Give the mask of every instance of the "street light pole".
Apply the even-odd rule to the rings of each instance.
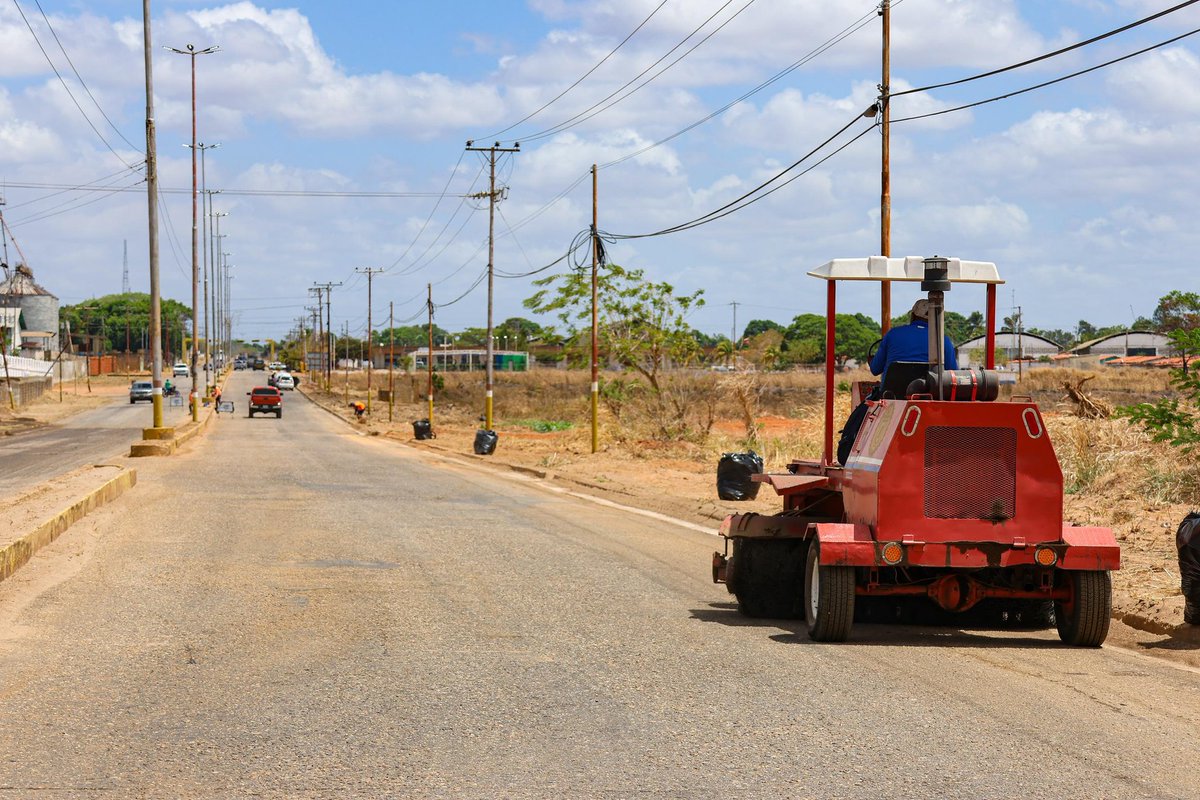
[[[192,173],[192,331],[190,353],[190,373],[191,377],[190,406],[193,421],[199,421],[198,367],[199,297],[199,244],[198,221],[198,198],[196,128],[196,77],[195,56],[214,53],[219,49],[211,46],[202,50],[196,50],[194,45],[188,43],[185,49],[169,47],[163,48],[175,53],[189,56],[191,64],[191,98],[192,126],[191,131]]]
[[[199,149],[201,156],[202,243],[201,266],[203,277],[203,295],[204,317],[203,322],[205,345],[205,398],[211,396],[211,385],[215,383],[216,376],[212,373],[211,325],[209,280],[210,269],[209,258],[210,254],[209,241],[209,220],[211,213],[211,194],[206,187],[206,163],[205,154],[207,150],[219,147],[219,143],[210,144],[198,143],[194,149]]]

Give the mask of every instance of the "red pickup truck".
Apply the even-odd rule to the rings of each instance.
[[[252,418],[256,412],[265,413],[274,413],[277,418],[282,418],[282,395],[279,390],[274,387],[255,387],[251,392],[247,393],[249,397],[249,412],[248,416]]]

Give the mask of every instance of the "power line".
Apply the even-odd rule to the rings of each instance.
[[[653,18],[669,0],[662,0],[645,19],[616,46],[611,50],[597,63],[560,93],[537,109],[518,121],[497,132],[481,138],[486,140],[495,138],[511,130],[536,116],[563,97],[604,64]]]
[[[465,155],[465,151],[460,152],[459,157],[451,171],[446,183],[441,193],[438,197],[433,207],[418,231],[416,235],[397,259],[385,271],[389,271],[397,266],[407,255],[420,239],[427,227],[433,216],[446,196],[450,185],[454,178]]]
[[[1055,57],[1109,38],[1160,18],[1195,4],[1200,0],[1186,0],[1186,1],[1131,23],[1063,48],[1004,67],[960,79],[897,92],[890,93],[890,97],[895,97],[958,85],[997,75]]]
[[[667,143],[723,114],[739,103],[760,92],[811,61],[869,24],[877,15],[876,9],[872,9],[835,35],[816,47],[803,57],[743,94],[702,118],[667,136],[620,157],[599,165],[597,169],[603,169],[617,165]],[[897,1],[892,7],[900,5]]]
[[[728,0],[696,28],[666,53],[633,78],[595,104],[561,123],[536,133],[523,137],[526,142],[548,137],[569,129],[624,100],[660,76],[707,41],[753,4],[756,0],[749,0],[728,19],[668,65],[645,81],[613,102],[609,102],[614,97],[639,80],[686,43],[734,1]]]
[[[873,116],[877,106],[871,106],[865,114],[857,115],[836,132],[812,149],[799,159],[770,178],[732,201],[702,216],[680,224],[651,233],[639,234],[612,234],[613,240],[622,240],[648,238],[684,231],[719,219],[762,199],[777,191],[839,153],[874,128],[874,124],[861,132],[812,166],[779,185],[761,194],[757,194],[795,169],[837,138],[862,118],[868,115]],[[756,194],[759,195],[743,203]]]
[[[221,188],[220,195],[282,197],[319,198],[369,198],[396,199],[452,197],[465,197],[469,195],[444,195],[434,192],[334,191],[304,190],[286,190]],[[6,186],[18,188],[66,190],[71,191],[89,191],[88,186],[34,182],[21,182],[5,181]],[[191,188],[164,188],[159,189],[162,194],[191,194]],[[135,171],[143,162],[127,168]]]
[[[86,82],[75,66],[53,27],[40,3],[40,0],[34,1],[47,27],[78,81],[104,119],[116,134],[128,145],[136,151],[140,148],[129,140],[105,112],[92,93]]]
[[[77,109],[88,125],[105,146],[113,155],[130,169],[135,168],[120,155],[98,129],[84,110],[42,44],[18,0],[13,0],[13,3],[41,52],[52,70]]]
[[[1200,33],[1200,27],[1190,31],[1117,58],[1047,81],[982,100],[942,110],[891,120],[894,123],[918,120],[938,116],[972,108],[1011,98],[1075,78],[1130,59]]]

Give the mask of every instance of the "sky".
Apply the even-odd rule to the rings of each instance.
[[[486,325],[488,206],[486,159],[465,144],[521,146],[497,160],[494,320],[524,315],[533,280],[566,270],[568,261],[522,278],[561,257],[592,220],[591,164],[597,168],[598,228],[611,236],[609,259],[707,300],[688,320],[700,331],[728,334],[755,318],[787,323],[799,313],[824,313],[824,284],[804,273],[830,259],[880,253],[881,135],[878,117],[862,117],[880,93],[882,32],[875,3],[852,0],[517,0],[278,2],[152,2],[154,102],[160,188],[160,269],[163,295],[191,303],[191,60],[164,48],[220,48],[197,58],[197,141],[206,144],[202,177],[220,217],[238,338],[280,338],[314,305],[313,284],[333,282],[333,328],[366,331],[368,269],[383,269],[372,281],[373,327],[384,328],[391,303],[396,323],[424,322],[427,284],[431,284],[438,326],[453,331]],[[1020,305],[1026,327],[1074,329],[1079,321],[1122,325],[1152,313],[1159,297],[1174,289],[1195,291],[1200,185],[1200,34],[1182,39],[1084,75],[985,105],[901,122],[1008,94],[1122,57],[1200,28],[1200,2],[1092,45],[991,77],[891,98],[891,255],[945,255],[998,263],[1001,313]],[[142,15],[129,0],[0,0],[0,185],[11,265],[26,259],[40,283],[68,304],[121,290],[125,246],[132,290],[149,291],[148,224],[144,178],[146,101]],[[1105,33],[1175,5],[1170,0],[892,0],[890,61],[892,94],[987,73]],[[689,230],[642,238],[718,210],[801,159],[848,124],[845,132],[769,187],[778,189],[740,210]],[[877,286],[851,285],[839,294],[839,310],[879,316]],[[983,308],[982,289],[956,286],[946,306],[964,313]],[[917,298],[915,284],[895,288],[894,314]]]

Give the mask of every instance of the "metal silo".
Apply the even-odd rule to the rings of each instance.
[[[24,329],[29,332],[48,332],[52,335],[47,344],[48,352],[56,352],[58,348],[59,306],[59,299],[34,281],[32,270],[26,265],[18,264],[13,270],[11,276],[0,284],[0,305],[21,307]]]

